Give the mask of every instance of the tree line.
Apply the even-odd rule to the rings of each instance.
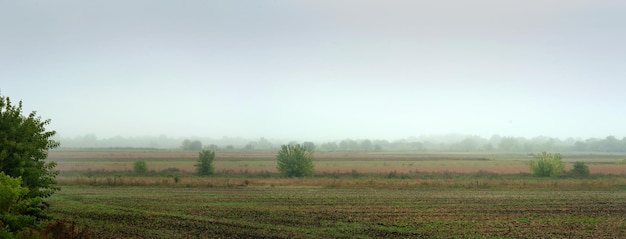
[[[618,139],[612,135],[602,139],[592,138],[584,140],[571,138],[564,140],[558,138],[538,137],[529,139],[522,137],[504,137],[496,135],[489,138],[484,138],[476,136],[468,136],[464,138],[457,137],[456,141],[436,139],[419,139],[413,138],[393,141],[364,139],[360,140],[348,139],[318,143],[307,141],[302,142],[292,141],[287,144],[300,144],[312,150],[323,152],[372,152],[395,151],[435,151],[458,152],[537,152],[548,151],[571,152],[613,152],[617,153],[626,152],[626,137]],[[245,150],[250,151],[277,151],[279,145],[261,137],[258,141],[251,141],[240,147],[229,145],[224,146],[216,144],[203,145],[200,140],[185,140],[180,147],[184,150],[197,151],[204,149],[219,151]]]
[[[395,140],[375,139],[346,139],[331,141],[290,141],[272,140],[262,137],[255,140],[224,137],[218,139],[214,138],[174,138],[163,135],[156,137],[135,137],[125,138],[120,136],[111,138],[99,138],[92,134],[73,138],[55,138],[64,148],[134,148],[157,149],[181,149],[187,151],[198,151],[204,149],[216,151],[278,151],[281,145],[299,143],[315,151],[330,152],[338,151],[347,152],[416,151],[480,152],[535,152],[548,151],[571,152],[626,152],[626,137],[620,139],[614,136],[609,136],[602,138],[575,139],[571,138],[564,139],[541,136],[531,138],[495,135],[488,137],[465,135],[448,135],[413,137]]]

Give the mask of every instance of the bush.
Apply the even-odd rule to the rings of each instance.
[[[24,228],[33,227],[38,227],[37,218],[42,212],[41,208],[39,207],[43,201],[41,197],[29,198],[24,197],[28,194],[28,188],[23,186],[21,178],[14,178],[7,176],[4,172],[0,172],[0,224],[8,230],[8,232],[18,232]]]
[[[535,176],[544,177],[555,177],[561,175],[564,171],[565,165],[562,160],[562,155],[557,153],[553,155],[554,154],[543,152],[539,155],[535,155],[533,160],[530,161],[530,166],[531,170]]]
[[[59,146],[59,143],[53,139],[57,131],[48,131],[44,128],[52,121],[48,120],[42,120],[34,111],[26,115],[23,114],[21,100],[17,105],[13,105],[9,97],[0,96],[0,172],[4,172],[4,174],[13,178],[21,178],[22,185],[29,189],[26,198],[34,198],[39,197],[46,198],[52,195],[56,191],[60,189],[56,184],[55,178],[59,172],[55,170],[56,162],[47,162],[48,150],[53,149]]]
[[[209,150],[202,150],[199,154],[198,162],[199,163],[195,164],[197,174],[200,176],[205,176],[212,175],[214,172],[214,168],[212,163],[214,159],[215,155],[215,151]]]
[[[147,165],[145,161],[136,161],[134,164],[134,172],[139,174],[143,174],[147,172],[148,170]]]
[[[571,176],[576,177],[587,177],[591,174],[590,173],[588,166],[583,162],[575,162],[572,169],[569,173]]]
[[[283,176],[288,177],[298,177],[309,176],[313,174],[313,168],[314,168],[312,160],[313,159],[312,152],[306,147],[304,147],[299,144],[293,145],[282,145],[280,150],[277,155],[277,169]]]

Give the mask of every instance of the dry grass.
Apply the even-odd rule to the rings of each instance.
[[[529,158],[525,155],[501,155],[469,153],[465,154],[451,153],[409,154],[387,153],[383,154],[375,153],[339,152],[324,153],[315,153],[315,171],[320,172],[349,172],[354,170],[364,173],[385,173],[393,171],[401,173],[407,173],[412,171],[431,172],[448,172],[471,173],[485,171],[503,174],[513,174],[530,172],[527,162]],[[159,171],[171,168],[177,168],[183,171],[192,172],[198,156],[197,152],[164,151],[64,151],[57,150],[50,152],[49,159],[58,163],[57,169],[61,171],[99,171],[131,171],[134,160],[145,160],[148,164],[149,170]],[[275,153],[269,152],[218,152],[214,163],[217,170],[238,172],[242,171],[251,172],[276,172]],[[621,156],[607,155],[574,155],[571,160],[588,162],[591,173],[600,174],[626,174],[626,164],[616,164]]]

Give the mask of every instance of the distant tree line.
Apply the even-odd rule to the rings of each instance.
[[[466,152],[566,152],[626,152],[626,137],[621,139],[611,136],[604,138],[577,139],[571,138],[563,139],[546,137],[542,136],[531,138],[503,136],[496,135],[486,138],[478,136],[458,135],[443,135],[441,136],[433,136],[413,137],[391,141],[379,139],[348,139],[320,142],[306,141],[302,142],[292,141],[286,144],[299,144],[313,151],[328,152],[370,152],[393,151],[431,151]],[[248,140],[240,138],[226,138],[218,139],[204,138],[182,139],[170,138],[166,136],[152,137],[127,138],[117,137],[105,139],[99,139],[94,135],[89,135],[70,139],[60,138],[63,147],[88,148],[127,147],[172,149],[177,148],[187,151],[211,150],[216,151],[277,151],[285,142],[267,139],[262,137],[257,140]]]
[[[434,137],[421,139],[415,138],[403,139],[394,141],[362,139],[361,140],[347,139],[318,143],[307,141],[300,143],[305,147],[313,151],[330,152],[370,152],[393,151],[436,151],[459,152],[537,152],[548,151],[571,152],[626,152],[626,137],[620,140],[613,136],[610,136],[603,139],[595,139],[595,138],[584,140],[571,138],[563,140],[557,138],[541,137],[536,137],[529,139],[521,137],[504,137],[496,135],[489,138],[484,138],[476,136],[457,137],[449,138],[442,137],[438,138]],[[257,141],[251,141],[241,148],[242,150],[257,151],[278,150],[275,144],[264,138],[261,138]],[[210,150],[233,150],[232,146],[228,149],[215,145],[211,145]],[[299,144],[295,140],[288,144]]]

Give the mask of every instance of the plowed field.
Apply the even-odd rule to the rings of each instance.
[[[87,228],[95,238],[496,238],[626,238],[626,192],[607,190],[602,191],[576,190],[505,190],[431,189],[335,188],[301,187],[233,187],[224,188],[188,187],[104,187],[73,186],[65,187],[51,198],[51,209],[54,217],[77,222]]]

